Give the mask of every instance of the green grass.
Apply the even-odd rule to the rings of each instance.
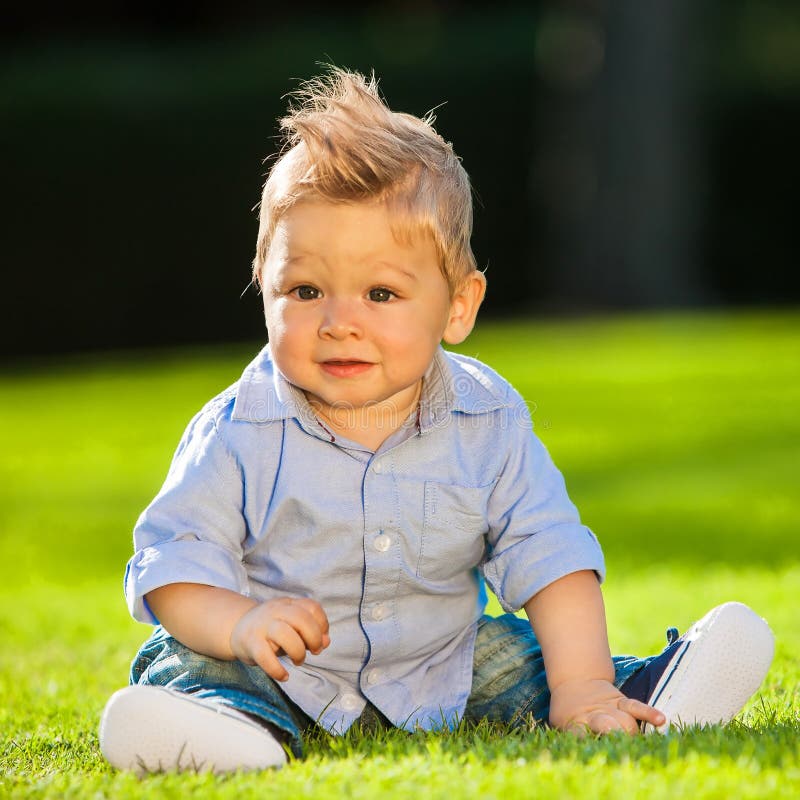
[[[490,362],[531,400],[535,425],[566,477],[573,498],[604,544],[609,570],[605,591],[614,651],[645,653],[661,650],[666,626],[684,627],[710,606],[728,599],[742,599],[768,618],[777,636],[776,660],[765,684],[734,725],[663,737],[583,739],[541,729],[519,735],[488,726],[442,734],[353,733],[337,740],[321,734],[309,742],[309,755],[280,772],[219,778],[206,775],[163,775],[140,780],[107,767],[98,752],[96,726],[107,695],[126,682],[128,663],[148,629],[129,620],[122,600],[121,577],[136,516],[158,488],[185,423],[208,397],[236,379],[257,346],[76,358],[44,362],[0,376],[0,797],[240,797],[389,798],[646,797],[785,797],[800,792],[800,628],[797,611],[800,588],[800,491],[800,312],[784,312],[639,315],[567,322],[482,324],[461,350]]]

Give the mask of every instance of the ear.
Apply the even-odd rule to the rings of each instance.
[[[483,300],[486,289],[486,279],[482,272],[475,270],[464,282],[451,300],[448,321],[442,337],[447,344],[459,344],[465,340],[473,328],[478,310]]]

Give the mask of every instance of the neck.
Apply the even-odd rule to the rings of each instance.
[[[333,408],[321,403],[315,398],[308,398],[310,406],[319,420],[335,434],[339,434],[375,451],[386,439],[406,422],[412,414],[416,413],[421,395],[422,381],[420,380],[415,386],[383,402],[354,408]]]

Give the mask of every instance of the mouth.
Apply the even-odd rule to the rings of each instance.
[[[362,374],[370,369],[373,365],[372,363],[358,360],[332,359],[321,362],[320,365],[324,372],[335,377],[353,377]]]

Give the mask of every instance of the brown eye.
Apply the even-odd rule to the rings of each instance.
[[[385,288],[380,287],[370,290],[369,295],[370,300],[377,302],[387,302],[394,295],[391,291]]]
[[[319,295],[318,289],[308,285],[304,285],[296,288],[295,291],[299,299],[304,300],[310,300],[317,299]]]

